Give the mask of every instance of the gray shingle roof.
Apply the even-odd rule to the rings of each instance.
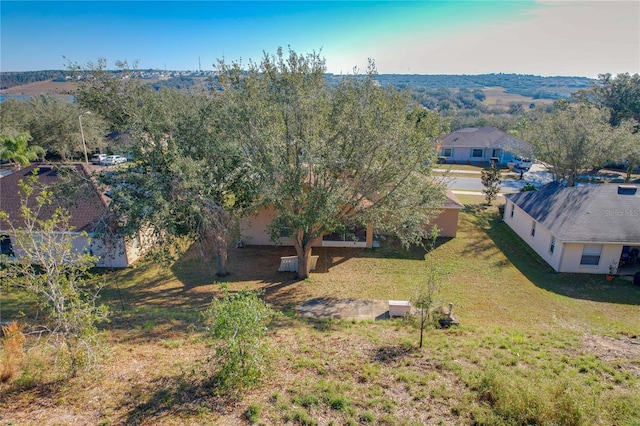
[[[619,184],[605,184],[574,187],[563,187],[553,182],[537,191],[505,195],[510,200],[547,229],[562,242],[596,242],[601,243],[610,242],[640,244],[640,184],[625,184],[625,186],[637,188],[634,195],[624,195],[618,193]]]
[[[455,131],[441,138],[442,147],[453,148],[459,147],[464,148],[496,148],[503,149],[510,152],[519,153],[523,155],[530,155],[532,148],[529,143],[494,127],[485,127],[481,128],[466,128]]]

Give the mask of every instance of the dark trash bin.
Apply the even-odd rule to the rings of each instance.
[[[636,285],[640,286],[640,271],[635,273],[633,283]]]

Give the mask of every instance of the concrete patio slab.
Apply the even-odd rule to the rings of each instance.
[[[389,308],[387,300],[370,300],[347,298],[315,298],[304,302],[295,307],[296,315],[301,317],[323,319],[358,320],[376,320],[389,318]]]

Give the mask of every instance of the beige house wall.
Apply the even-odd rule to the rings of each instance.
[[[119,238],[107,245],[101,238],[93,238],[91,241],[91,248],[93,255],[97,256],[99,259],[95,266],[113,268],[124,268],[130,265],[122,238]]]
[[[556,240],[553,252],[551,252],[551,245],[553,236],[547,229],[517,206],[516,206],[508,199],[505,205],[504,220],[519,236],[526,243],[556,271],[559,271],[562,254],[562,241]],[[532,236],[532,230],[535,222],[535,232]]]
[[[609,274],[609,267],[612,262],[618,262],[621,256],[623,245],[603,242],[599,265],[580,265],[584,247],[584,243],[567,243],[556,239],[553,254],[550,250],[552,234],[544,227],[540,223],[536,222],[535,236],[530,234],[534,222],[533,218],[509,200],[507,200],[503,219],[511,229],[553,268],[556,272],[599,274]]]
[[[455,237],[457,234],[458,221],[459,213],[459,209],[445,209],[433,220],[433,225],[437,225],[440,230],[439,236],[444,237]]]
[[[240,224],[241,239],[245,245],[274,245],[274,243],[269,237],[267,230],[268,226],[276,218],[276,212],[271,208],[262,208],[257,214],[252,216],[241,219]],[[449,237],[455,237],[457,233],[457,228],[459,213],[459,209],[444,209],[435,219],[432,223],[438,226],[441,230],[440,236]],[[374,226],[370,223],[367,228],[366,241],[321,241],[314,245],[317,247],[345,247],[368,248],[373,247]],[[278,245],[287,246],[293,246],[293,241],[289,238],[280,238],[277,242]]]
[[[268,208],[263,208],[255,215],[241,219],[240,226],[241,239],[244,244],[253,245],[274,245],[274,243],[270,238],[267,229],[269,225],[276,218],[276,212],[270,207]],[[313,246],[315,247],[342,247],[371,248],[373,245],[373,227],[370,223],[367,228],[366,241],[320,241]],[[287,246],[293,246],[293,240],[290,238],[280,238],[277,242],[278,245]]]
[[[601,274],[608,274],[611,263],[613,262],[617,263],[621,257],[623,244],[603,244],[599,265],[580,265],[580,261],[583,253],[584,244],[580,243],[564,243],[562,258],[562,263],[559,272],[576,273]]]
[[[240,231],[242,243],[249,245],[274,245],[274,242],[270,238],[267,229],[270,223],[272,223],[276,216],[276,213],[273,208],[269,207],[267,208],[261,208],[256,215],[243,218],[240,221]],[[289,246],[293,245],[293,241],[289,238],[280,238],[277,242],[278,245]]]

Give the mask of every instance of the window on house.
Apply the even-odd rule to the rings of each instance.
[[[9,236],[7,235],[0,235],[0,254],[12,257],[14,257],[14,252],[13,250],[11,241]]]
[[[444,148],[442,154],[445,157],[452,157],[453,155],[453,149],[451,148]]]
[[[514,210],[515,206],[513,203],[511,204],[510,217],[513,218],[514,214]]]
[[[288,225],[282,225],[279,229],[279,237],[282,238],[291,238],[293,233],[291,229]]]
[[[323,241],[341,241],[366,242],[366,237],[367,229],[359,227],[357,228],[352,228],[346,232],[338,232],[330,234],[323,236]]]
[[[535,236],[536,228],[536,223],[534,220],[532,223],[531,234],[532,238],[533,237]]]
[[[132,248],[136,249],[136,250],[140,248],[140,243],[138,235],[135,235],[132,240]]]
[[[601,254],[602,249],[602,245],[584,245],[580,263],[580,265],[590,265],[595,266],[599,265]]]
[[[555,237],[552,236],[549,250],[551,254],[553,254],[555,249],[555,244],[556,242]]]
[[[484,150],[482,149],[473,149],[472,148],[471,153],[472,158],[480,158],[484,157]]]

